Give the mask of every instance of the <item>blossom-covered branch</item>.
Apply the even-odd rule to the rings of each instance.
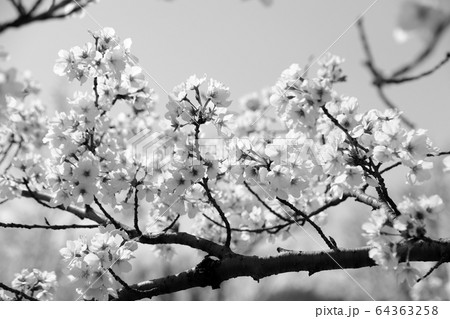
[[[447,261],[448,242],[429,239],[428,220],[438,217],[445,207],[440,196],[409,196],[399,200],[392,196],[383,173],[401,166],[406,168],[406,180],[412,187],[431,178],[432,158],[447,153],[437,151],[425,131],[405,126],[400,113],[394,110],[377,110],[361,111],[357,98],[338,94],[336,83],[346,81],[342,58],[329,54],[320,61],[316,76],[306,76],[297,63],[286,68],[272,88],[245,97],[240,101],[242,113],[234,113],[229,108],[232,103],[229,87],[211,77],[193,75],[174,88],[169,96],[164,117],[155,113],[157,98],[136,58],[131,52],[131,39],[121,40],[111,27],[91,33],[93,41],[59,52],[54,72],[72,81],[89,84],[87,92],[76,92],[69,102],[70,109],[47,118],[41,105],[26,106],[25,97],[36,91],[30,80],[21,83],[10,70],[6,84],[1,84],[0,109],[8,116],[0,118],[0,124],[6,138],[0,139],[2,166],[7,166],[0,176],[0,202],[26,197],[49,209],[59,209],[95,223],[82,228],[98,228],[93,236],[70,239],[60,251],[70,280],[74,282],[79,296],[87,300],[138,299],[200,286],[218,287],[222,281],[241,276],[251,276],[257,280],[269,275],[292,271],[307,271],[311,274],[322,270],[379,265],[404,277],[417,271],[409,264],[413,261]],[[122,274],[132,271],[135,252],[139,245],[150,245],[169,252],[174,244],[186,246],[208,254],[196,267],[179,274],[132,286],[123,280]],[[350,250],[338,246],[322,229],[329,208],[339,205],[350,198],[362,203],[371,216],[362,227],[362,234],[367,240],[368,247]],[[283,239],[290,236],[291,227],[310,223],[330,249],[319,252],[296,252],[269,257],[236,254],[263,240]],[[53,273],[25,270],[17,276],[16,284],[32,291],[36,279],[45,286],[38,299],[51,298],[55,282]],[[3,223],[4,227],[59,229],[73,225],[34,225]],[[188,219],[192,229],[180,231],[178,225]],[[267,116],[266,111],[273,106],[278,117]],[[111,111],[121,101],[124,112]],[[218,138],[210,138],[210,128],[215,128]],[[374,60],[363,36],[369,60]],[[369,66],[382,79],[374,64],[370,61]]]
[[[37,301],[37,299],[30,296],[16,289],[10,287],[0,282],[0,288],[1,288],[14,294],[18,300],[21,300],[22,298],[30,301]]]

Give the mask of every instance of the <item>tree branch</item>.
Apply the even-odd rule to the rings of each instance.
[[[96,197],[95,195],[94,197],[94,201],[96,204],[100,209],[105,216],[117,229],[121,229],[122,227],[122,225],[111,216],[106,210],[100,202]]]
[[[74,206],[70,205],[66,207],[61,205],[54,207],[50,208],[63,210],[71,213],[81,219],[85,219],[86,218],[96,222],[101,225],[105,225],[108,223],[93,211],[87,210]],[[38,198],[40,201],[51,202],[52,198],[50,195],[45,194],[37,192],[31,192],[27,190],[21,190],[21,197],[32,198]]]
[[[37,0],[27,13],[25,8],[21,8],[24,10],[18,10],[18,16],[14,19],[0,24],[0,33],[10,28],[17,28],[34,22],[41,21],[56,19],[61,19],[69,16],[81,10],[87,5],[94,0],[90,0],[85,3],[81,4],[77,3],[70,12],[61,12],[67,5],[76,3],[71,0],[63,0],[57,4],[53,4],[46,10],[40,13],[36,13],[41,1]],[[14,3],[13,1],[10,2]]]
[[[208,180],[207,178],[203,178],[203,182],[199,184],[201,184],[205,190],[207,196],[209,201],[214,207],[218,212],[220,216],[226,227],[226,239],[225,246],[229,248],[231,241],[231,227],[229,222],[225,215],[225,214],[212,195],[208,185]]]
[[[139,234],[142,234],[142,232],[139,227],[139,204],[138,193],[137,189],[135,189],[134,194],[134,227]]]
[[[164,232],[164,233],[172,229],[172,226],[173,228],[180,217],[180,214],[177,214],[177,215],[171,223],[161,231]]]
[[[418,80],[431,74],[438,70],[450,60],[450,52],[448,52],[443,60],[439,62],[436,66],[429,70],[418,75],[409,77],[384,79],[384,83],[387,84],[398,84],[413,81]]]
[[[285,217],[278,213],[274,210],[264,201],[261,198],[249,185],[245,180],[244,182],[243,182],[248,191],[255,196],[258,201],[267,209],[273,214],[279,218],[280,219],[286,222],[291,222],[291,220]]]
[[[355,248],[337,251],[333,250],[317,252],[292,252],[269,257],[235,255],[213,263],[208,267],[196,267],[178,274],[136,284],[130,286],[134,291],[123,289],[118,292],[118,300],[137,300],[197,287],[205,287],[210,286],[217,289],[223,281],[239,277],[251,277],[256,281],[268,276],[289,272],[307,271],[311,275],[317,272],[336,269],[352,269],[376,266],[375,262],[368,255],[370,247]],[[409,250],[409,261],[439,261],[450,252],[450,240],[444,240],[440,241],[424,241],[416,242],[412,247],[408,244],[402,244],[398,246],[397,250],[400,261],[404,262]],[[450,261],[448,257],[444,257],[446,262]],[[135,290],[144,290],[139,293]]]
[[[330,249],[334,249],[337,250],[337,248],[327,237],[319,226],[309,218],[307,214],[298,209],[293,205],[289,202],[285,200],[278,197],[276,198],[283,204],[287,206],[297,214],[303,217],[318,233]]]
[[[182,232],[178,232],[174,233],[164,232],[157,234],[138,234],[136,230],[129,227],[116,221],[118,229],[124,229],[132,239],[135,238],[139,243],[152,245],[161,244],[177,244],[186,246],[203,251],[213,256],[220,258],[222,258],[228,255],[232,254],[231,250],[227,247],[215,243],[209,240],[186,233]],[[92,208],[90,209],[84,210],[75,206],[69,206],[66,208],[62,206],[58,206],[57,208],[72,213],[81,219],[86,218],[96,222],[100,225],[106,226],[108,222],[97,214]],[[34,193],[33,195],[44,201],[50,202],[52,198],[50,195],[39,193]],[[29,191],[22,190],[22,197],[32,197]]]
[[[231,251],[229,247],[218,244],[206,239],[187,233],[183,232],[178,232],[174,233],[164,232],[166,233],[153,234],[151,235],[145,234],[138,236],[138,240],[140,243],[153,245],[158,244],[178,244],[191,247],[205,252],[211,255],[219,258],[223,258],[233,253]],[[136,231],[130,232],[131,236],[137,235]]]
[[[425,48],[410,62],[401,67],[397,70],[392,73],[391,78],[395,78],[405,74],[409,72],[413,69],[420,65],[421,63],[425,61],[434,50],[439,42],[446,29],[450,23],[450,19],[445,20],[436,30],[431,40]]]
[[[10,223],[6,223],[0,222],[0,227],[5,228],[12,228],[33,229],[42,229],[55,230],[76,229],[87,229],[98,228],[99,226],[98,224],[90,225],[79,225],[75,224],[65,225],[40,225],[34,224],[30,225],[24,224]]]
[[[12,293],[14,293],[19,299],[19,295],[22,298],[26,299],[30,301],[38,301],[37,299],[26,294],[18,290],[12,288],[0,282],[0,288],[1,288]]]
[[[392,103],[386,95],[382,87],[385,85],[385,78],[378,69],[375,65],[374,58],[367,37],[366,33],[364,28],[363,19],[359,19],[357,24],[361,40],[366,57],[365,64],[368,68],[373,77],[373,83],[377,90],[378,94],[381,99],[386,105],[389,108],[395,111],[399,111],[399,108]],[[400,114],[400,118],[409,128],[414,129],[415,125],[407,118],[402,114]]]

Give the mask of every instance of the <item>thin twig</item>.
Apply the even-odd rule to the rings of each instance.
[[[231,228],[231,231],[238,232],[257,233],[257,234],[261,233],[266,232],[270,234],[274,234],[278,233],[278,232],[283,229],[295,223],[293,221],[282,224],[281,224],[268,227],[254,228]],[[204,212],[202,215],[211,222],[217,226],[218,226],[225,229],[227,227],[226,226],[215,220],[206,214]]]
[[[396,167],[400,166],[403,163],[399,161],[400,162],[397,162],[383,169],[378,173],[383,174],[386,172],[391,170]]]
[[[143,291],[141,291],[137,289],[132,288],[110,268],[107,268],[108,272],[112,275],[114,279],[120,283],[124,288],[130,291],[135,292],[141,293]]]
[[[173,221],[165,228],[161,231],[163,232],[166,232],[170,230],[176,223],[180,217],[180,214],[177,214],[177,215]]]
[[[441,156],[450,155],[450,151],[443,151],[436,154],[432,154],[432,153],[427,154],[427,157],[436,157]]]
[[[64,206],[60,205],[51,208],[62,210],[70,213],[76,216],[81,219],[85,219],[86,218],[96,222],[101,225],[106,225],[106,221],[101,217],[93,210],[85,210],[76,206],[72,205]],[[27,190],[21,190],[21,196],[23,197],[32,198],[37,197],[40,201],[44,201],[50,203],[53,197],[47,194],[35,192],[31,192]]]
[[[32,15],[39,7],[42,3],[43,0],[36,0],[34,4],[30,9],[27,14],[30,15]]]
[[[433,37],[428,44],[421,53],[419,53],[417,57],[413,59],[413,60],[392,73],[391,78],[395,78],[405,74],[409,72],[418,66],[427,59],[434,50],[439,42],[446,29],[450,23],[450,19],[445,20],[435,31]]]
[[[432,267],[429,270],[426,274],[421,277],[422,278],[417,279],[417,282],[419,282],[423,280],[433,273],[436,269],[440,267],[441,265],[447,261],[448,261],[448,255],[446,254],[444,254],[440,260],[436,262],[436,264]]]
[[[439,62],[440,63],[431,69],[418,75],[409,77],[397,78],[384,79],[384,83],[387,84],[398,84],[413,81],[418,80],[431,74],[438,70],[447,63],[450,59],[450,52],[448,52],[443,60]]]
[[[289,202],[279,197],[276,197],[281,203],[287,206],[297,214],[303,217],[318,233],[330,249],[337,250],[337,248],[328,238],[317,224],[309,218],[307,214],[298,209],[293,205]]]
[[[378,173],[382,174],[393,169],[394,168],[399,166],[403,164],[401,163],[403,162],[399,161],[385,168]],[[431,153],[429,153],[425,156],[430,157],[437,157],[441,156],[450,155],[450,151],[443,151],[435,154]]]
[[[95,202],[102,212],[108,219],[117,229],[121,229],[122,227],[122,225],[111,216],[102,205],[96,197],[95,195],[94,198],[94,202]]]
[[[322,105],[321,108],[324,113],[332,122],[332,123],[344,132],[349,142],[350,143],[354,146],[361,149],[366,152],[368,152],[368,149],[361,145],[359,143],[354,137],[350,135],[349,131],[340,124],[338,120],[331,115],[325,105]]]
[[[286,218],[272,209],[266,202],[262,200],[260,196],[250,187],[246,181],[243,181],[244,184],[249,191],[249,192],[253,194],[259,202],[273,214],[282,220],[289,223],[290,219]]]
[[[364,28],[363,19],[360,19],[357,24],[360,36],[361,41],[366,57],[365,64],[368,68],[373,77],[373,83],[377,90],[378,94],[387,107],[398,112],[401,110],[391,102],[384,92],[383,87],[385,83],[385,78],[378,69],[375,64],[373,54],[369,44],[367,36]],[[400,114],[400,118],[409,128],[414,129],[415,125],[408,119],[402,114]]]

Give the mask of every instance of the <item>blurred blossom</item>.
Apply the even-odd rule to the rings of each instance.
[[[7,61],[10,57],[9,53],[6,51],[4,47],[0,46],[0,61]]]
[[[410,286],[408,287],[413,287],[417,282],[418,279],[422,277],[419,271],[408,263],[407,265],[399,265],[396,270],[397,279],[399,283],[403,282],[404,281]]]
[[[12,287],[30,296],[32,296],[40,300],[53,300],[53,295],[57,286],[57,282],[55,272],[39,271],[41,270],[35,269],[31,271],[27,269],[23,269],[22,272],[15,275],[16,276],[12,283]]]
[[[448,157],[445,157],[443,161],[444,167],[444,172],[449,172],[450,170],[450,156],[446,156]]]
[[[398,25],[394,32],[395,39],[399,42],[404,42],[415,36],[420,38],[425,41],[429,41],[442,28],[450,25],[450,1],[446,0],[411,0],[403,2],[400,9],[400,14],[398,20]]]

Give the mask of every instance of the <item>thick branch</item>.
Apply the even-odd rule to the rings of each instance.
[[[122,289],[118,295],[118,300],[137,300],[197,287],[205,287],[210,286],[217,289],[223,281],[238,277],[251,277],[256,280],[273,275],[289,272],[307,271],[310,275],[321,271],[337,269],[349,269],[371,267],[377,265],[368,255],[369,247],[362,248],[337,251],[333,250],[318,252],[303,252],[287,253],[276,256],[264,257],[235,255],[213,263],[207,268],[199,266],[179,274],[131,285],[134,291]],[[417,242],[409,251],[409,261],[439,261],[450,252],[450,240],[437,241]],[[397,250],[401,261],[404,261],[407,254],[408,245],[400,245]],[[139,293],[135,290],[146,290]],[[445,262],[449,261],[448,256]]]

